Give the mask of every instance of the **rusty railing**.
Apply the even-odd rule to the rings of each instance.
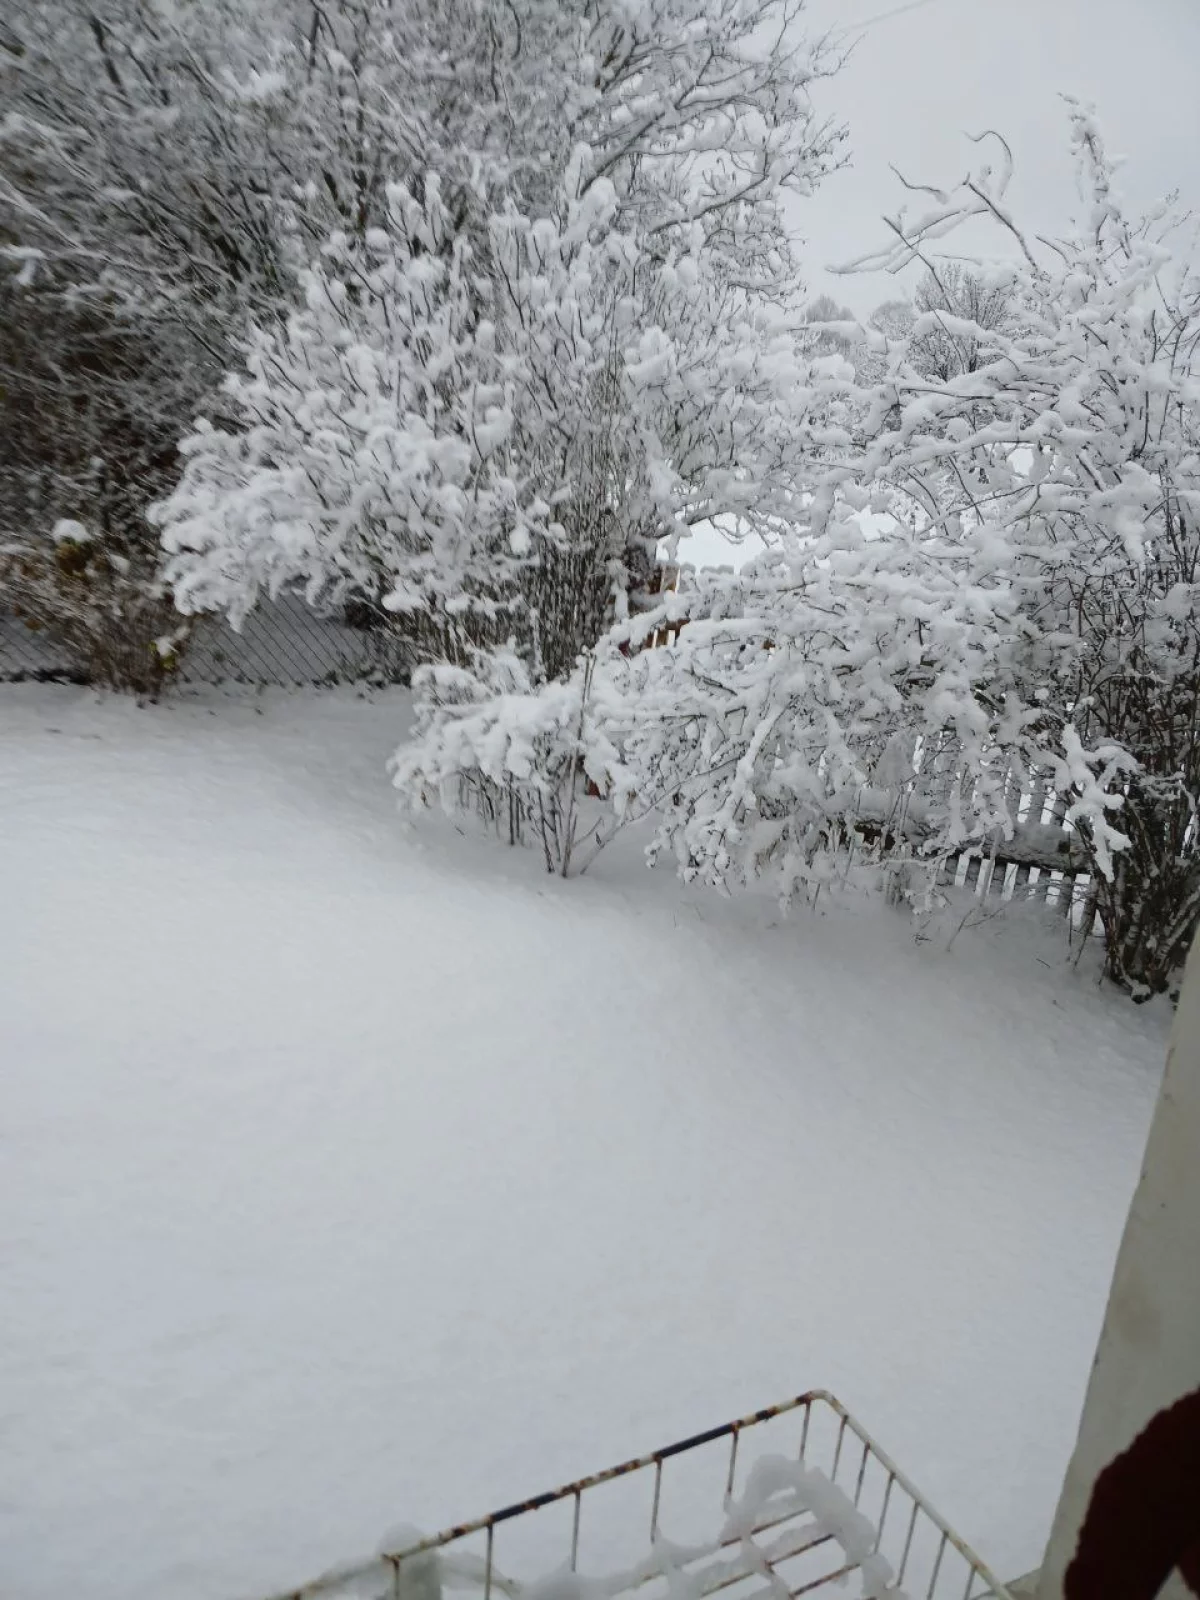
[[[613,1600],[636,1593],[639,1600],[663,1600],[682,1591],[692,1600],[720,1594],[723,1600],[786,1600],[830,1593],[856,1572],[863,1574],[862,1594],[922,1600],[1012,1600],[982,1560],[926,1502],[910,1480],[831,1393],[815,1390],[426,1538],[414,1538],[365,1562],[333,1570],[271,1600],[434,1600],[446,1588],[472,1590],[484,1600],[536,1600],[541,1578],[554,1573],[554,1600]],[[766,1455],[818,1469],[836,1507],[844,1507],[841,1526],[814,1512],[806,1496],[786,1486],[749,1503],[748,1518],[735,1516],[755,1461]],[[620,1485],[638,1490],[604,1508],[585,1556],[583,1547],[599,1496]],[[680,1476],[691,1481],[672,1495]],[[553,1528],[544,1520],[560,1511]],[[759,1442],[774,1448],[753,1453]]]

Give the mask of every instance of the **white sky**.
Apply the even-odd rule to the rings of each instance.
[[[809,0],[810,30],[859,39],[842,74],[821,86],[820,103],[849,126],[850,167],[832,176],[813,200],[795,205],[795,219],[814,292],[825,288],[864,311],[890,292],[887,280],[832,278],[821,268],[861,253],[885,237],[878,219],[903,204],[903,190],[888,165],[892,162],[911,180],[944,186],[963,176],[978,152],[963,135],[994,127],[1006,136],[1015,153],[1014,209],[1044,231],[1060,231],[1074,206],[1074,192],[1062,92],[1096,102],[1110,153],[1127,159],[1119,184],[1132,210],[1140,210],[1173,188],[1200,211],[1200,0],[910,0],[908,7],[887,6],[886,0]],[[860,32],[862,21],[890,9],[894,10]]]
[[[829,179],[814,199],[795,205],[794,221],[813,294],[826,290],[861,314],[900,291],[900,284],[881,276],[836,277],[823,269],[872,249],[887,237],[879,219],[903,204],[903,190],[888,165],[894,162],[909,180],[945,186],[964,176],[977,152],[964,136],[992,126],[1004,134],[1013,149],[1017,170],[1009,193],[1016,213],[1040,232],[1061,232],[1075,204],[1062,92],[1095,101],[1110,153],[1127,160],[1117,183],[1131,210],[1138,212],[1172,189],[1200,215],[1200,0],[908,0],[808,0],[809,32],[834,32],[857,43],[843,72],[818,88],[820,107],[848,125],[849,166]],[[699,564],[745,559],[714,532],[689,539],[680,555]],[[972,236],[972,248],[993,249],[990,232]]]

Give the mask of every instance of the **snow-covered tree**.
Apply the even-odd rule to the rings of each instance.
[[[187,468],[176,492],[158,509],[178,604],[186,611],[218,608],[240,623],[262,591],[301,584],[312,601],[354,592],[376,596],[393,612],[422,615],[444,633],[439,654],[456,661],[479,643],[479,616],[510,626],[521,602],[520,576],[542,545],[562,543],[562,479],[538,468],[566,424],[570,442],[586,427],[585,408],[601,376],[606,351],[594,311],[586,305],[596,248],[612,205],[611,186],[594,187],[560,230],[550,218],[537,223],[509,208],[487,214],[487,191],[477,196],[486,216],[476,229],[461,225],[432,173],[415,192],[399,182],[390,187],[388,227],[369,230],[361,243],[339,233],[303,277],[306,304],[281,329],[259,329],[250,352],[248,375],[231,377],[227,389],[241,428],[203,427],[184,444]]]
[[[190,0],[38,0],[9,11],[0,30],[0,272],[16,321],[39,328],[37,413],[13,403],[5,417],[14,462],[4,477],[0,521],[8,544],[21,546],[20,572],[58,573],[61,550],[52,533],[61,508],[90,527],[90,562],[76,575],[58,633],[74,648],[82,615],[107,615],[112,596],[99,578],[104,548],[144,580],[146,602],[160,603],[157,543],[143,512],[165,489],[176,442],[199,412],[220,408],[219,381],[238,358],[250,319],[275,329],[297,302],[296,273],[335,229],[358,239],[387,218],[387,184],[437,157],[436,121],[420,114],[432,100],[496,109],[478,90],[487,78],[487,54],[471,27],[479,8],[354,0],[295,6],[264,0]],[[111,495],[103,515],[79,501],[81,485],[99,481],[122,484],[120,527]],[[14,589],[9,561],[0,600],[28,607],[28,583]],[[52,613],[58,587],[43,586],[41,609]],[[34,380],[27,371],[10,395]]]
[[[189,393],[174,364],[180,350],[140,336],[136,326],[118,325],[88,301],[70,301],[39,286],[18,286],[0,273],[0,555],[0,606],[27,628],[52,635],[75,669],[93,680],[142,692],[155,690],[180,653],[189,632],[160,576],[160,554],[142,518],[146,494],[166,488],[176,470],[176,429]]]
[[[917,523],[898,527],[888,538],[865,538],[849,502],[809,537],[790,536],[738,575],[701,574],[695,589],[668,604],[669,615],[684,624],[672,645],[611,662],[625,712],[619,741],[625,765],[614,791],[620,806],[654,804],[660,819],[654,850],[669,849],[684,875],[729,888],[770,872],[783,898],[820,882],[859,823],[897,844],[933,833],[948,851],[1005,823],[1004,799],[1011,752],[992,739],[998,712],[1020,729],[1022,708],[1005,695],[1006,659],[1016,626],[1012,586],[994,570],[988,539],[956,539]]]
[[[29,283],[85,296],[111,317],[137,322],[143,333],[183,339],[187,361],[202,370],[197,394],[204,394],[221,372],[246,310],[261,311],[290,297],[288,208],[297,187],[289,171],[308,67],[287,7],[247,0],[188,0],[170,8],[147,0],[42,0],[19,7],[0,40],[0,253]]]
[[[936,863],[948,852],[1012,837],[1032,771],[1051,772],[1077,852],[1091,865],[1112,976],[1137,995],[1169,986],[1200,912],[1195,796],[1200,792],[1200,453],[1197,428],[1200,283],[1168,250],[1161,222],[1134,228],[1122,217],[1092,115],[1072,104],[1071,126],[1085,214],[1078,228],[1046,246],[1027,239],[1006,209],[1007,162],[979,172],[917,222],[894,221],[895,245],[868,265],[940,269],[930,244],[969,216],[992,216],[1014,248],[1007,258],[958,280],[963,305],[953,310],[946,294],[887,327],[858,330],[866,360],[818,354],[793,387],[794,459],[804,462],[767,554],[738,574],[711,573],[610,633],[590,670],[605,781],[619,813],[658,811],[657,848],[671,850],[685,873],[727,886],[769,872],[785,896],[842,868],[845,848],[863,840],[883,855]],[[638,646],[667,634],[674,642],[647,652]]]
[[[1125,218],[1114,190],[1113,171],[1092,113],[1071,102],[1070,119],[1084,211],[1074,232],[1048,246],[1024,233],[1006,209],[1007,164],[983,171],[902,233],[887,262],[897,266],[968,215],[998,218],[1015,249],[1012,265],[992,272],[991,288],[1009,302],[992,327],[936,309],[917,318],[916,340],[935,330],[977,346],[975,370],[956,370],[930,386],[908,384],[900,427],[876,442],[940,511],[1003,532],[1013,545],[1025,637],[1018,664],[1020,693],[1038,708],[1040,736],[1073,727],[1081,750],[1108,751],[1107,810],[1125,838],[1110,864],[1107,834],[1094,812],[1076,817],[1076,834],[1093,863],[1111,974],[1138,994],[1168,987],[1186,952],[1200,912],[1200,859],[1195,848],[1195,799],[1200,790],[1200,603],[1196,586],[1200,556],[1200,374],[1195,353],[1200,334],[1200,282],[1172,247],[1179,228],[1166,212],[1135,226]]]
[[[142,689],[163,669],[154,641],[169,636],[173,655],[185,636],[159,577],[160,557],[143,512],[171,481],[179,435],[212,394],[248,309],[284,292],[287,237],[274,223],[272,190],[282,196],[286,180],[271,162],[270,12],[231,1],[166,8],[141,0],[40,0],[8,10],[0,35],[0,274],[5,326],[3,409],[6,460],[0,475],[0,603],[56,634],[82,671]],[[84,543],[55,536],[64,517],[87,533]]]
[[[910,339],[909,358],[917,369],[945,381],[961,373],[974,372],[983,360],[986,344],[972,329],[989,331],[1004,328],[1010,317],[1010,287],[1003,282],[988,281],[984,275],[950,259],[929,268],[914,293],[913,310],[927,331]]]
[[[343,0],[294,6],[279,0],[187,0],[168,6],[153,0],[41,0],[20,6],[0,38],[0,251],[32,282],[67,285],[149,325],[175,327],[190,337],[208,383],[226,367],[247,314],[272,318],[294,301],[293,269],[337,226],[361,232],[384,208],[384,182],[412,166],[402,101],[426,63],[410,34],[415,59],[401,61],[388,24],[393,13],[406,14],[388,0]]]
[[[840,325],[854,326],[856,320],[849,308],[839,305],[829,294],[821,294],[806,307],[805,320],[812,331],[806,343],[806,350],[811,353],[849,355],[852,348],[852,339],[844,332],[840,331]]]
[[[914,832],[929,855],[1014,832],[1017,798],[1032,766],[1053,767],[1078,844],[1093,865],[1111,975],[1137,993],[1169,985],[1200,912],[1200,861],[1195,848],[1195,798],[1200,782],[1199,452],[1197,446],[1199,286],[1153,228],[1128,225],[1113,198],[1110,167],[1090,113],[1072,105],[1071,123],[1086,216],[1076,232],[1036,250],[1006,211],[1007,166],[979,173],[917,223],[895,222],[896,246],[865,265],[902,267],[968,215],[999,218],[1017,253],[977,279],[1003,313],[980,321],[935,304],[918,313],[907,340],[887,341],[886,369],[877,382],[830,388],[810,419],[809,443],[825,462],[802,520],[779,551],[738,577],[713,577],[690,599],[668,602],[688,622],[673,646],[627,663],[629,722],[623,740],[635,794],[663,796],[662,837],[688,869],[725,882],[774,865],[785,888],[816,871],[828,843],[865,816],[897,844]],[[971,353],[931,371],[930,337]]]
[[[817,120],[808,95],[821,61],[794,39],[792,1],[646,0],[641,6],[482,1],[393,12],[393,49],[441,61],[423,96],[414,82],[396,160],[402,168],[420,148],[438,160],[386,185],[391,209],[375,228],[340,232],[305,275],[306,307],[283,328],[259,328],[248,375],[230,381],[234,426],[203,428],[188,444],[184,481],[158,514],[180,604],[243,614],[261,590],[302,581],[311,596],[356,589],[431,620],[425,631],[451,660],[510,629],[535,681],[560,676],[645,587],[659,542],[715,515],[733,515],[750,525],[778,515],[796,486],[787,397],[797,381],[798,280],[780,208],[786,191],[807,191],[834,159],[837,134]]]

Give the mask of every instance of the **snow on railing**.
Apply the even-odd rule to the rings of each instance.
[[[467,1591],[481,1600],[684,1600],[785,1600],[840,1592],[896,1600],[1010,1600],[1007,1591],[842,1405],[828,1392],[814,1391],[424,1539],[407,1529],[386,1541],[380,1554],[274,1596],[274,1600],[438,1600],[449,1590]],[[858,1589],[842,1587],[857,1575]]]

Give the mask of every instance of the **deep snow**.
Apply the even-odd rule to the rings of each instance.
[[[70,688],[0,689],[0,1062],[0,1592],[17,1600],[222,1600],[267,1589],[371,1549],[389,1523],[441,1526],[814,1385],[834,1389],[1002,1575],[1037,1561],[1065,1465],[1165,1046],[1164,1013],[1133,1008],[1072,967],[1030,914],[918,944],[902,916],[869,899],[784,920],[765,898],[726,902],[642,870],[635,841],[606,853],[582,881],[547,880],[536,857],[459,835],[443,822],[406,832],[381,771],[407,715],[401,695],[196,696],[151,710]]]

